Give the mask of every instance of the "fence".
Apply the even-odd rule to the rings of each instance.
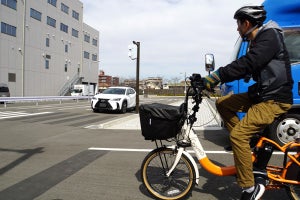
[[[61,105],[62,101],[71,100],[76,100],[76,101],[80,100],[85,99],[89,101],[92,97],[90,96],[35,96],[37,97],[31,96],[33,97],[0,97],[0,102],[3,103],[6,109],[7,103],[26,102],[35,102],[37,106],[39,102],[48,101],[59,101]]]

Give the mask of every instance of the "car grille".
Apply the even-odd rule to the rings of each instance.
[[[101,109],[107,109],[111,108],[110,104],[108,103],[109,99],[98,99],[98,101],[96,105],[95,106]]]

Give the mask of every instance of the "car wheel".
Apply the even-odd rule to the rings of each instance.
[[[94,103],[91,103],[91,110],[92,108],[93,112],[97,112],[99,110],[95,107],[94,109],[93,104]]]
[[[296,138],[300,133],[300,116],[299,114],[291,113],[287,113],[287,114],[275,120],[274,121],[270,126],[269,124],[269,138],[273,140],[279,144],[279,145],[283,145],[287,143],[296,139]]]
[[[131,111],[135,111],[136,110],[136,106],[135,106],[131,108]]]
[[[121,111],[120,109],[121,113],[126,113],[127,109],[127,103],[125,100],[122,104]]]

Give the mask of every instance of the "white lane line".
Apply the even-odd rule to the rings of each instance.
[[[105,151],[113,151],[130,152],[149,152],[153,150],[154,149],[137,149],[121,148],[101,148],[95,147],[91,147],[89,148],[88,149],[88,150]],[[218,154],[232,154],[232,152],[222,151],[205,151],[206,153],[211,154],[209,153]],[[193,153],[195,152],[193,150],[189,150],[186,152]]]
[[[58,109],[56,109],[61,111],[62,110],[67,110],[74,109],[74,105],[73,107],[67,107]],[[80,108],[84,108],[82,109],[87,108],[91,107],[89,105],[87,105],[89,106],[76,106],[76,109]]]
[[[0,112],[0,119],[16,118],[17,117],[30,116],[39,115],[51,113],[53,112],[48,112],[32,113],[16,112]]]
[[[89,148],[88,149],[88,150],[103,151],[115,151],[130,152],[149,152],[154,149],[134,149],[118,148],[101,148],[95,147],[91,147]]]
[[[154,149],[137,149],[121,148],[103,148],[95,147],[91,147],[89,148],[88,149],[88,150],[99,151],[110,151],[127,152],[149,152],[153,150]],[[232,152],[226,151],[204,151],[208,154],[233,154]],[[281,152],[273,152],[274,155],[283,155],[283,153]],[[194,151],[192,150],[187,150],[188,153],[194,153]]]
[[[26,113],[22,112],[19,112],[8,111],[4,112],[0,112],[0,116],[7,116],[22,115]]]

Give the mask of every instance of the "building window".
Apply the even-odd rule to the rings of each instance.
[[[77,38],[78,38],[78,34],[79,34],[78,30],[72,28],[72,36],[76,37]]]
[[[93,39],[92,42],[93,45],[96,46],[98,45],[98,43],[97,39]]]
[[[79,20],[79,13],[73,10],[72,13],[72,17],[77,20]]]
[[[68,45],[66,43],[65,47],[65,51],[67,54],[68,50]]]
[[[60,30],[66,33],[68,33],[68,26],[62,23],[60,25]]]
[[[64,71],[67,72],[67,68],[68,64],[66,63],[65,62]]]
[[[89,52],[84,51],[84,58],[89,59],[90,54],[89,53]]]
[[[1,22],[1,33],[7,34],[8,35],[17,37],[16,36],[16,27],[5,23],[3,22]]]
[[[47,24],[55,28],[56,26],[56,20],[48,16],[47,17]]]
[[[92,59],[93,61],[97,61],[97,54],[92,54]]]
[[[89,44],[90,40],[90,36],[85,34],[84,37],[84,41],[88,42]]]
[[[35,19],[39,21],[41,21],[42,15],[42,13],[32,8],[30,10],[30,16]]]
[[[46,47],[49,47],[50,45],[50,39],[48,38],[46,38]]]
[[[17,0],[1,0],[1,4],[5,5],[6,6],[15,10],[16,10],[17,2]]]
[[[58,0],[48,0],[48,3],[56,7],[57,1]]]
[[[45,61],[45,69],[49,69],[49,60],[47,58]]]
[[[66,5],[62,3],[61,4],[61,11],[62,11],[67,14],[69,14],[69,7]]]
[[[8,73],[8,82],[16,82],[16,74],[14,73]]]

